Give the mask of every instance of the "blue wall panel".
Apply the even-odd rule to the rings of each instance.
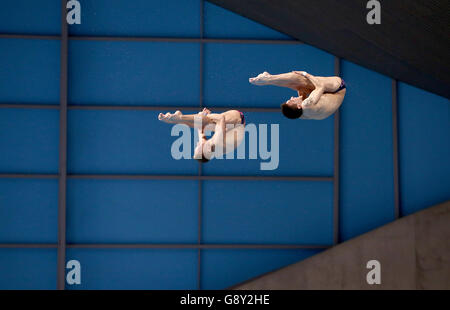
[[[0,39],[0,102],[5,103],[32,103],[57,104],[59,101],[59,72],[60,48],[59,41],[41,40]]]
[[[343,77],[347,83],[348,89],[345,100],[341,108],[341,184],[340,192],[341,222],[341,239],[346,240],[382,225],[394,219],[393,170],[392,110],[391,79],[343,60],[342,65]]]
[[[332,216],[333,212],[332,201],[332,182],[298,182],[286,181],[282,182],[242,181],[205,181],[203,187],[203,241],[209,243],[245,243],[282,244],[320,244],[327,245],[332,243]]]
[[[58,169],[59,122],[59,111],[55,110],[21,109],[1,109],[0,114],[0,171],[6,173],[57,173]]]
[[[68,207],[67,224],[67,242],[77,243],[197,243],[198,234],[197,209],[198,201],[198,181],[164,181],[148,180],[144,181],[128,180],[69,180],[67,200]]]
[[[57,200],[58,184],[57,180],[17,179],[0,179],[0,243],[24,243],[28,242],[43,243],[48,243],[57,242],[57,216],[58,204]]]
[[[140,174],[144,173],[163,174],[197,174],[198,165],[196,161],[182,159],[176,160],[171,157],[171,145],[178,137],[171,137],[171,126],[157,120],[158,112],[148,111],[97,111],[70,110],[68,122],[68,173],[125,173]]]
[[[0,249],[0,289],[6,289],[10,290],[19,289],[42,289],[47,290],[52,289],[56,289],[56,281],[57,277],[56,273],[57,257],[56,249]]]
[[[334,74],[334,56],[313,47],[305,45],[234,44],[217,43],[205,45],[205,106],[224,106],[237,107],[241,106],[278,107],[292,96],[297,96],[296,92],[290,89],[271,86],[255,86],[249,83],[248,79],[266,71],[272,74],[276,74],[298,70],[305,70],[318,75],[330,76]]]
[[[267,135],[268,139],[268,150],[272,150],[271,139],[277,136],[271,130],[271,125],[279,124],[279,158],[278,167],[274,170],[261,170],[261,162],[271,162],[270,158],[266,160],[261,159],[259,151],[256,159],[249,159],[250,134],[248,132],[244,141],[246,149],[245,154],[245,159],[237,159],[237,151],[234,152],[235,160],[213,160],[203,165],[203,174],[208,175],[280,175],[333,176],[333,117],[320,121],[292,120],[287,119],[280,113],[263,113],[245,112],[246,124],[253,124],[258,128],[257,133],[257,140],[261,134],[260,126],[266,124],[268,131]],[[277,163],[273,157],[272,162]]]
[[[320,252],[320,250],[206,250],[202,252],[202,289],[223,289],[260,275],[296,262]]]
[[[196,289],[197,285],[197,250],[145,250],[141,249],[137,250],[125,250],[103,249],[99,250],[81,249],[69,249],[67,252],[67,260],[74,259],[80,261],[82,272],[82,279],[80,285],[67,285],[67,289]]]
[[[450,100],[399,82],[399,111],[400,161],[401,201],[401,210],[403,215],[407,215],[433,205],[450,199]]]
[[[82,9],[81,20],[81,24],[75,24],[70,26],[70,34],[78,35],[133,36],[164,36],[175,37],[179,36],[188,37],[198,37],[200,32],[200,0],[133,0],[132,2],[124,0],[81,0]]]
[[[0,33],[13,33],[48,34],[59,34],[61,27],[61,20],[60,16],[61,8],[61,1],[49,0],[41,0],[37,1],[33,0],[4,0],[1,2],[0,17]]]
[[[205,1],[204,6],[204,19],[205,17],[204,33],[205,37],[212,38],[236,38],[249,39],[247,38],[256,39],[292,39],[287,35],[283,34],[237,14]]]
[[[84,104],[155,105],[180,105],[195,106],[199,104],[199,44],[191,43],[122,42],[71,41],[69,47],[69,103]]]

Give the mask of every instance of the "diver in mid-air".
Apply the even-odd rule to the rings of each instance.
[[[346,85],[343,79],[337,76],[329,77],[324,77],[314,76],[304,71],[293,71],[293,72],[275,75],[272,75],[267,72],[262,73],[255,77],[249,79],[249,82],[257,86],[271,85],[290,88],[298,92],[298,97],[292,97],[287,101],[281,105],[282,114],[290,119],[308,119],[321,120],[326,118],[336,112],[342,103],[346,93]]]
[[[245,118],[243,113],[237,110],[231,110],[221,113],[212,113],[209,109],[205,108],[197,114],[190,114],[186,115],[179,111],[173,113],[159,114],[157,118],[161,121],[172,124],[183,124],[198,130],[199,140],[194,152],[194,158],[204,163],[220,154],[226,154],[235,150],[243,140],[245,133]],[[206,139],[205,130],[209,125],[214,133],[210,139]]]

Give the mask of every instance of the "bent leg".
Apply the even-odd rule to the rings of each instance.
[[[167,114],[160,113],[157,118],[161,121],[171,124],[184,124],[192,128],[195,128],[195,122],[201,123],[203,127],[212,122],[212,120],[205,115],[201,113],[195,114],[189,114],[185,115],[180,112],[181,111],[177,111],[174,113],[165,113]]]
[[[157,118],[161,121],[172,124],[184,124],[192,128],[200,128],[200,123],[203,128],[210,124],[216,124],[223,116],[225,119],[225,124],[240,124],[242,120],[240,112],[236,110],[229,110],[225,112],[221,113],[211,113],[208,109],[208,113],[201,112],[197,114],[189,114],[185,115],[178,111],[174,113],[165,113],[167,114],[160,113]]]
[[[222,113],[210,113],[206,114],[206,118],[208,119],[208,123],[217,123],[223,116],[225,119],[225,123],[228,124],[240,124],[241,122],[241,115],[239,111],[235,110],[229,110]]]
[[[316,88],[323,88],[324,92],[327,93],[333,93],[338,90],[341,85],[342,80],[341,78],[336,76],[326,77],[314,76],[304,71],[294,71],[294,73],[300,76],[302,76],[309,80],[314,86]]]
[[[241,119],[241,115],[239,111],[235,110],[229,110],[221,114],[222,115],[225,117],[225,123],[228,124],[240,124],[242,120]],[[211,117],[211,114],[209,114],[208,117]]]
[[[265,73],[260,74],[256,77],[249,79],[249,82],[255,85],[261,86],[266,85],[270,85],[290,88],[294,90],[304,89],[308,89],[310,90],[314,89],[314,85],[309,79],[302,75],[292,72],[275,75],[272,75],[267,72],[263,72]]]

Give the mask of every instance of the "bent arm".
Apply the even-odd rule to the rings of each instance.
[[[318,103],[324,93],[324,89],[322,88],[316,88],[305,100],[301,103],[302,107],[305,107],[312,106]]]

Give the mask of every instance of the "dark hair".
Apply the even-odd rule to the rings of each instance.
[[[196,160],[197,160],[201,163],[205,163],[209,162],[209,159],[208,159],[202,155],[202,157],[200,158],[196,158]]]
[[[211,160],[207,158],[203,153],[202,151],[201,158],[194,158],[197,160],[201,163],[206,163],[210,161]]]
[[[300,109],[289,106],[287,103],[283,103],[282,105],[281,103],[281,110],[284,116],[290,119],[296,119],[301,117],[303,113],[303,111],[301,107]]]

